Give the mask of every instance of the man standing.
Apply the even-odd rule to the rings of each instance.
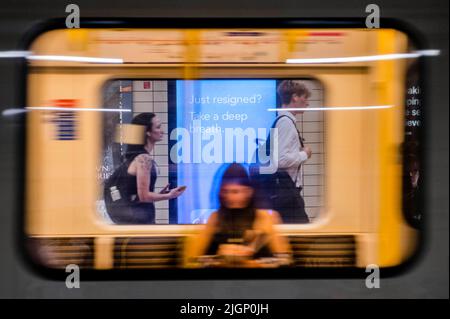
[[[309,107],[308,99],[311,94],[304,84],[299,81],[289,80],[284,80],[278,85],[277,92],[281,101],[281,108],[278,112],[278,116],[274,126],[278,131],[278,169],[276,175],[276,184],[277,189],[275,197],[273,200],[273,208],[279,212],[282,218],[284,223],[309,223],[309,219],[305,211],[305,204],[303,199],[300,194],[302,187],[302,172],[301,168],[302,164],[310,158],[312,154],[310,147],[304,145],[303,140],[296,127],[296,119],[295,115],[304,113],[303,109]]]

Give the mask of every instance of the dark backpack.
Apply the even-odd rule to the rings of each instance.
[[[278,169],[273,174],[261,174],[259,169],[263,166],[260,162],[258,156],[260,149],[264,150],[266,155],[271,151],[270,146],[270,130],[265,143],[261,144],[258,148],[254,157],[255,163],[250,165],[249,170],[255,192],[255,208],[268,209],[278,210],[284,223],[305,223],[309,222],[308,218],[304,210],[304,203],[294,182],[286,171]],[[284,117],[289,117],[285,115],[278,116],[270,128],[274,128],[279,120]],[[300,143],[303,147],[303,139],[299,136]]]
[[[249,171],[255,192],[255,204],[257,208],[266,209],[274,209],[273,201],[276,196],[277,190],[275,186],[279,181],[280,177],[286,178],[287,173],[282,171],[278,170],[272,174],[264,174],[260,173],[260,169],[267,165],[261,164],[259,156],[260,152],[265,152],[266,155],[270,154],[271,150],[271,140],[270,142],[271,135],[269,131],[266,141],[262,144],[258,143],[253,162],[249,167]],[[289,116],[284,115],[277,117],[270,128],[271,129],[275,128],[278,121],[282,118]]]
[[[129,164],[129,161],[124,161],[104,183],[104,199],[107,212],[113,222],[119,223],[123,220],[133,215],[130,207],[132,203],[129,192],[127,188],[127,179],[128,177],[127,172]]]

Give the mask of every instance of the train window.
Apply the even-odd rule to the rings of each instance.
[[[176,200],[163,200],[154,202],[154,224],[205,224],[211,213],[220,207],[218,197],[220,174],[226,165],[234,162],[243,163],[248,170],[257,163],[256,154],[269,136],[271,128],[283,134],[279,125],[273,126],[275,120],[283,114],[280,88],[287,83],[304,87],[307,98],[305,108],[319,108],[323,106],[323,89],[319,81],[308,79],[244,79],[187,81],[181,80],[109,80],[104,93],[104,107],[112,109],[118,106],[123,112],[105,112],[103,123],[103,161],[99,167],[99,184],[109,184],[112,174],[120,169],[121,164],[127,161],[128,151],[136,148],[136,144],[128,144],[130,124],[148,113],[161,123],[161,138],[153,143],[150,153],[156,170],[153,177],[156,181],[152,187],[152,192],[160,193],[167,184],[174,188],[178,185],[186,186],[186,192]],[[304,200],[304,210],[309,222],[316,220],[323,208],[324,170],[324,111],[293,112],[294,126],[288,128],[300,136],[303,145],[308,145],[314,155],[294,165],[300,197]],[[111,220],[105,204],[104,193],[97,202],[98,212],[106,221],[121,224],[120,218]],[[280,148],[278,156],[279,166],[287,164],[279,161],[286,150]],[[286,216],[286,222],[296,222],[295,217]],[[283,212],[284,207],[279,207],[277,211]],[[202,192],[192,191],[201,187]]]
[[[130,25],[89,21],[81,29],[65,29],[64,24],[38,35],[27,49],[32,53],[26,61],[26,111],[25,208],[24,229],[31,257],[48,268],[62,269],[71,262],[92,269],[217,268],[365,268],[369,263],[389,268],[400,265],[414,255],[420,242],[423,211],[423,130],[424,108],[422,51],[414,36],[394,28],[366,29],[362,21],[310,24],[291,20],[253,28],[246,22],[233,28],[222,20],[209,29],[195,23],[174,28],[160,22],[146,28],[143,21]]]

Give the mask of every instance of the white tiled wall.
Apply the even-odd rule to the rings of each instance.
[[[324,111],[308,111],[301,115],[297,115],[297,127],[299,131],[304,139],[304,144],[308,146],[312,149],[312,157],[302,166],[303,172],[303,188],[302,195],[305,201],[305,209],[312,222],[316,219],[320,213],[323,207],[324,177],[324,153],[325,149],[324,144]],[[310,80],[304,80],[303,82],[308,88],[312,94],[309,99],[309,107],[323,107],[323,88],[319,82]]]

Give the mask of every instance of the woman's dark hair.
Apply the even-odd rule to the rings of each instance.
[[[247,207],[240,209],[231,209],[225,206],[224,200],[221,195],[223,186],[227,184],[235,184],[252,187],[250,179],[246,169],[243,165],[236,163],[231,163],[223,174],[220,186],[219,197],[220,207],[218,211],[219,219],[219,227],[222,231],[229,232],[239,232],[247,229],[251,229],[255,218],[254,196],[253,194],[249,201]]]
[[[152,121],[156,115],[153,113],[147,112],[149,113],[141,113],[134,117],[131,124],[145,126],[145,130],[143,139],[145,144],[128,144],[127,149],[125,156],[125,160],[131,161],[138,155],[146,151],[144,147],[147,141],[148,135],[147,137],[147,132],[151,132],[153,124]]]

